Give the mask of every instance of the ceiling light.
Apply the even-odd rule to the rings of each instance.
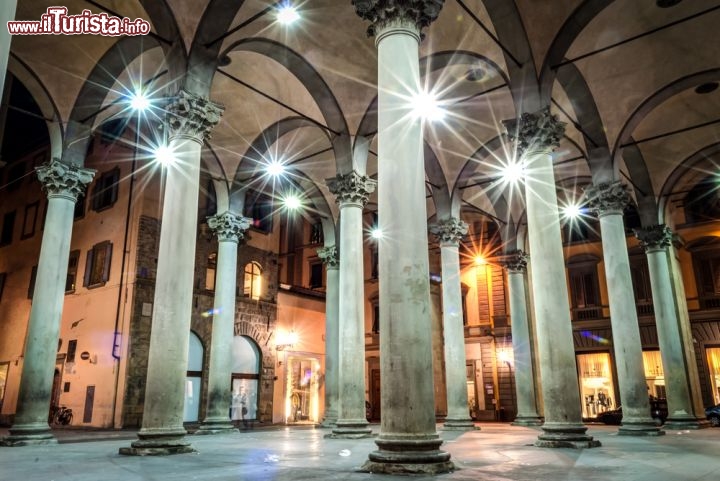
[[[716,90],[719,86],[718,82],[708,82],[700,85],[695,88],[695,93],[700,94],[707,94],[712,92]]]
[[[150,101],[141,90],[139,90],[135,92],[130,96],[130,106],[133,110],[138,111],[143,111],[150,107]]]
[[[274,160],[266,165],[265,169],[267,174],[271,176],[276,177],[284,173],[286,169],[285,165],[281,162]]]
[[[525,163],[521,162],[511,161],[509,163],[502,166],[501,171],[502,176],[505,181],[509,183],[515,183],[524,180],[526,173],[526,168]]]
[[[569,204],[562,208],[562,214],[564,218],[569,219],[574,219],[578,217],[582,214],[582,209],[580,205],[574,204]]]
[[[283,203],[286,208],[290,210],[295,210],[301,207],[302,203],[300,199],[295,195],[288,195],[283,199]]]
[[[486,265],[487,263],[486,259],[481,255],[476,255],[474,259],[474,264],[477,266]]]
[[[290,4],[285,4],[277,9],[277,21],[285,25],[289,25],[300,19],[300,16],[295,7]]]
[[[436,98],[428,92],[422,92],[413,97],[413,113],[416,117],[431,121],[439,121],[443,120],[446,114],[446,110],[440,107]]]
[[[378,228],[373,228],[371,231],[371,237],[374,239],[380,239],[384,236],[383,235],[382,231]]]
[[[173,150],[173,149],[166,145],[161,145],[156,149],[154,153],[154,160],[164,166],[169,166],[175,163],[177,159]]]

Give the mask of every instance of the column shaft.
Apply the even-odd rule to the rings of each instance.
[[[325,359],[325,411],[324,418],[322,423],[323,427],[333,427],[337,422],[341,399],[339,395],[339,345],[340,341],[339,328],[339,270],[337,264],[333,266],[326,262],[326,308],[325,341],[326,348]]]

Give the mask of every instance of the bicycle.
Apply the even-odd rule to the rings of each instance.
[[[65,406],[52,406],[49,415],[49,424],[64,425],[68,425],[72,422],[73,416],[72,409]]]

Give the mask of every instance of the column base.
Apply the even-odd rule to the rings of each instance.
[[[371,429],[369,428],[367,420],[361,419],[363,420],[338,420],[332,430],[332,433],[325,435],[325,438],[334,439],[358,439],[372,437],[374,436]]]
[[[381,437],[375,441],[380,449],[369,454],[369,460],[362,466],[361,471],[373,473],[390,474],[440,474],[449,472],[457,469],[450,459],[450,454],[438,449],[443,441],[436,435],[417,436],[405,438],[389,437],[385,438]]]
[[[543,423],[542,419],[536,415],[534,416],[517,416],[511,425],[516,426],[541,426]]]
[[[592,436],[586,435],[587,427],[581,424],[573,424],[551,423],[546,423],[542,427],[543,432],[534,443],[535,447],[552,448],[572,448],[577,449],[598,447],[602,445],[599,440],[594,440]]]
[[[217,421],[211,420],[205,420],[199,427],[197,431],[195,431],[194,435],[207,435],[224,434],[238,432],[238,429],[228,420]]]
[[[29,424],[22,424],[14,425],[9,429],[10,435],[0,439],[0,445],[8,447],[14,447],[34,445],[44,445],[57,444],[57,440],[52,433],[51,429],[47,423],[33,423]]]
[[[683,417],[669,417],[665,422],[664,429],[669,430],[695,430],[708,428],[712,426],[709,421],[705,419],[696,418],[693,416],[688,416],[687,418]]]
[[[320,425],[321,428],[335,428],[337,425],[337,418],[326,418],[324,419],[323,419]]]
[[[653,419],[649,418],[647,419],[642,419],[637,421],[629,422],[624,421],[618,431],[618,435],[633,436],[660,436],[665,434]]]
[[[131,443],[131,447],[119,448],[119,454],[124,455],[146,456],[151,455],[170,455],[197,452],[185,438],[186,430],[182,429],[152,430],[141,429],[138,435],[139,439]]]
[[[480,427],[475,425],[472,420],[468,418],[469,419],[446,419],[443,425],[443,431],[465,431],[480,430]]]

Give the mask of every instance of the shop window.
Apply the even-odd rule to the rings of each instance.
[[[211,253],[208,257],[206,270],[205,281],[205,289],[207,290],[214,291],[216,286],[217,259],[217,253]]]
[[[323,229],[322,224],[319,220],[312,225],[310,233],[310,244],[322,244],[324,241]]]
[[[273,222],[272,216],[273,212],[273,205],[271,197],[262,193],[248,193],[247,199],[249,200],[248,207],[245,214],[252,218],[252,227],[264,233],[268,233],[272,232]]]
[[[652,351],[643,351],[643,361],[646,380],[648,391],[648,395],[653,398],[664,399],[666,398],[666,392],[663,366],[660,351],[658,350],[654,350]]]
[[[256,262],[251,262],[245,265],[244,274],[243,295],[254,300],[260,299],[261,289],[261,277],[262,271],[260,265]]]
[[[22,229],[21,234],[21,239],[29,238],[34,235],[35,229],[38,213],[39,205],[39,201],[26,205],[25,210]]]
[[[99,211],[112,207],[117,200],[120,172],[119,167],[104,173],[97,179],[92,196],[92,210]]]
[[[0,234],[0,246],[8,245],[8,244],[12,243],[14,227],[16,215],[16,211],[12,211],[5,214],[3,218],[2,230]]]
[[[0,365],[0,410],[1,412],[4,400],[5,390],[7,382],[8,375],[10,363],[8,362],[2,362]]]
[[[310,277],[309,284],[310,288],[319,288],[323,286],[323,267],[322,262],[318,261],[314,261],[310,263]]]
[[[654,314],[653,302],[647,258],[643,255],[639,256],[634,256],[630,258],[630,269],[637,312],[639,316],[648,316]]]
[[[29,284],[27,297],[28,299],[32,299],[34,294],[34,290],[36,281],[37,271],[38,266],[36,265],[32,267],[31,272],[30,280]]]
[[[75,250],[70,252],[66,281],[65,292],[70,293],[74,292],[76,288],[77,273],[79,261],[80,254],[80,250]]]
[[[582,413],[583,418],[589,419],[596,418],[598,414],[616,408],[617,402],[611,372],[610,353],[577,354],[577,363],[581,393]]]
[[[251,338],[243,336],[234,336],[232,343],[232,377],[231,381],[232,401],[230,413],[232,421],[240,421],[244,424],[258,419],[259,375],[261,364],[261,350]]]
[[[92,249],[88,251],[86,261],[84,281],[84,287],[91,288],[102,286],[109,280],[110,267],[112,252],[112,242],[105,241],[95,245]]]
[[[720,404],[720,347],[712,347],[706,349],[706,357],[708,365],[708,369],[710,380],[713,400],[713,404]]]
[[[597,260],[591,263],[573,264],[568,265],[568,276],[570,285],[571,307],[573,321],[579,321],[602,318],[602,310],[599,291],[597,269]]]
[[[316,423],[319,419],[319,378],[318,374],[320,363],[316,358],[301,358],[290,355],[287,360],[286,395],[285,404],[286,408],[285,419],[286,423]]]

